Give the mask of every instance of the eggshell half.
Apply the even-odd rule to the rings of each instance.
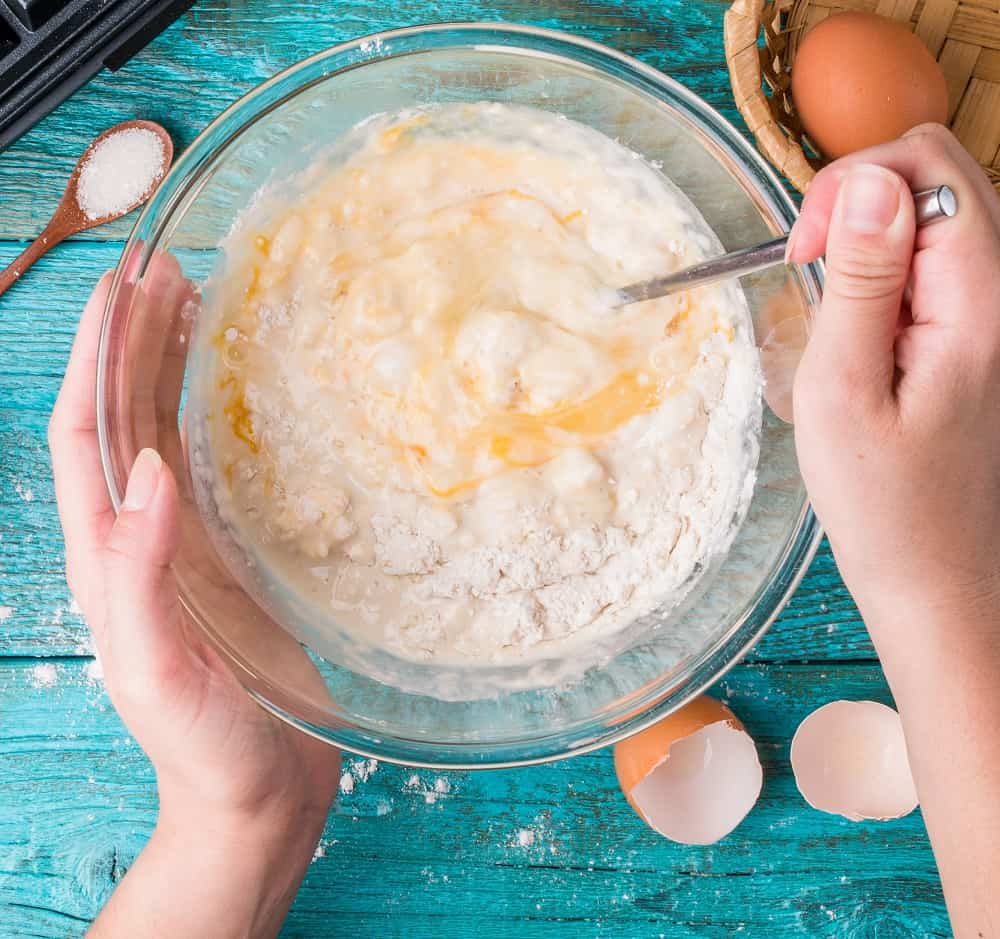
[[[614,756],[619,783],[630,805],[647,824],[669,839],[688,844],[712,844],[735,829],[757,801],[762,785],[762,771],[754,743],[730,709],[714,699],[703,696],[616,746]]]
[[[919,803],[909,764],[903,731],[898,712],[878,702],[838,700],[827,704],[810,714],[799,726],[791,743],[791,764],[798,788],[808,803],[819,810],[840,815],[853,821],[897,819],[911,812]]]

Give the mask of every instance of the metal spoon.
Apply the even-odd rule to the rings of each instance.
[[[787,235],[759,245],[745,248],[702,262],[666,276],[629,285],[619,289],[617,307],[660,297],[732,277],[738,277],[785,263],[785,253],[788,239]],[[916,224],[922,226],[940,218],[955,216],[958,208],[956,195],[947,185],[914,193]]]
[[[21,275],[52,248],[68,237],[83,231],[103,224],[125,215],[147,200],[165,176],[173,157],[173,144],[167,131],[156,123],[143,120],[134,120],[121,123],[104,131],[88,146],[73,169],[63,196],[51,220],[39,237],[0,274],[0,296],[4,293]],[[156,134],[162,142],[164,153],[163,164],[148,188],[141,196],[123,210],[92,219],[86,215],[79,202],[78,193],[79,178],[83,167],[99,144],[110,135],[133,128],[145,129]]]

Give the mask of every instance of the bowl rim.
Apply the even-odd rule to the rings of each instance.
[[[795,217],[796,207],[776,173],[731,122],[700,97],[665,73],[599,42],[557,30],[514,23],[449,21],[380,31],[328,47],[289,66],[254,87],[220,112],[195,138],[170,169],[161,186],[140,211],[115,270],[104,313],[99,341],[96,388],[97,430],[104,477],[114,509],[119,512],[124,493],[116,477],[108,415],[108,372],[112,326],[126,272],[137,260],[140,277],[180,205],[195,190],[203,164],[211,164],[253,123],[307,88],[341,73],[376,62],[429,50],[386,52],[386,45],[424,35],[463,34],[471,41],[453,43],[452,48],[490,49],[494,44],[474,42],[477,34],[547,41],[569,52],[584,51],[613,62],[656,87],[665,88],[686,107],[681,116],[740,167],[742,174],[756,176],[753,195],[777,219]],[[410,766],[434,769],[472,769],[507,768],[538,764],[587,753],[612,745],[644,729],[688,703],[729,672],[757,644],[783,610],[810,567],[823,534],[807,497],[769,578],[757,589],[760,595],[776,589],[780,595],[761,623],[750,624],[751,610],[746,610],[706,649],[674,675],[666,676],[632,717],[620,718],[612,730],[599,731],[567,745],[566,730],[498,742],[477,743],[424,741],[415,736],[373,733],[371,729],[350,725],[346,729],[317,726],[271,698],[262,688],[288,695],[257,675],[255,667],[204,623],[181,593],[181,606],[234,671],[248,694],[264,709],[307,734],[357,756]],[[324,71],[239,120],[232,129],[226,126],[267,93],[321,62],[358,51],[366,58]],[[563,56],[513,44],[496,45],[498,52]],[[814,294],[822,284],[822,264],[811,265]],[[388,740],[397,753],[388,753],[379,747]],[[148,238],[137,237],[145,227],[152,228]],[[511,753],[527,748],[533,752],[516,757]],[[227,134],[217,142],[211,139],[223,129]],[[434,750],[442,759],[426,758]],[[791,576],[781,577],[791,563]]]

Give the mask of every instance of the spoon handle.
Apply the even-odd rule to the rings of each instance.
[[[697,264],[667,276],[629,285],[619,290],[617,307],[659,297],[732,277],[742,276],[784,263],[788,235],[761,244],[741,249]],[[914,193],[916,224],[922,226],[936,219],[954,216],[957,211],[957,200],[950,187],[942,186],[934,189]]]
[[[783,263],[788,239],[787,235],[759,245],[752,246],[701,262],[670,275],[626,286],[619,291],[619,306],[656,298],[733,277],[746,275]]]
[[[42,233],[4,270],[0,274],[0,295],[4,294],[20,277],[27,270],[53,247],[65,239],[68,233],[61,228],[50,223]]]

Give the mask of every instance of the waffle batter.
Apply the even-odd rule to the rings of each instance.
[[[612,288],[671,271],[719,250],[712,232],[666,177],[615,141],[560,116],[528,108],[478,103],[379,116],[349,132],[335,159],[306,171],[296,196],[263,193],[230,237],[200,328],[212,349],[202,380],[191,393],[206,419],[213,472],[203,493],[254,561],[336,621],[406,657],[447,661],[504,661],[619,628],[658,605],[677,602],[712,558],[728,547],[751,493],[760,413],[760,379],[745,300],[734,283],[614,310]]]

